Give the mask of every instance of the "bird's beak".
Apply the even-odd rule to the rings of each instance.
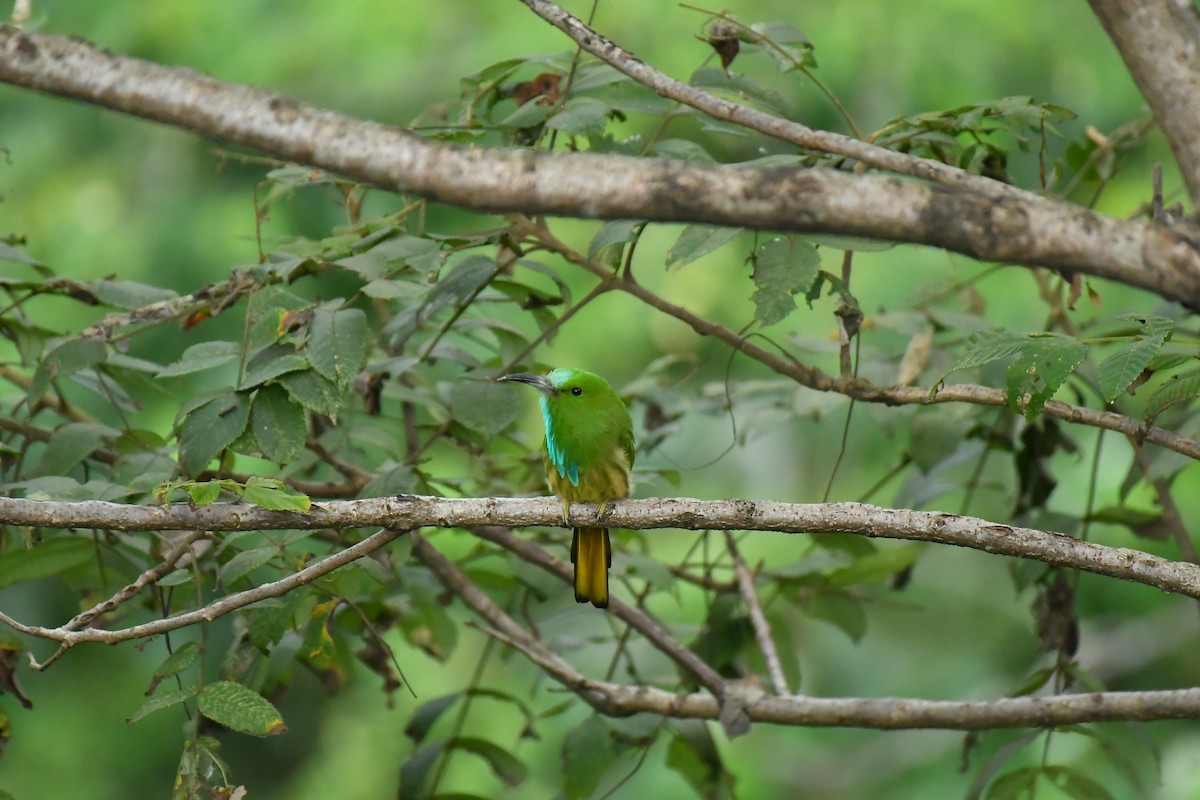
[[[516,373],[503,376],[497,379],[499,381],[506,381],[523,383],[533,387],[547,396],[551,396],[557,393],[557,389],[545,376],[528,373]]]

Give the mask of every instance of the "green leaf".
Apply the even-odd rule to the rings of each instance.
[[[447,746],[476,754],[487,762],[496,776],[508,786],[513,787],[523,782],[527,774],[527,769],[521,761],[503,748],[487,740],[470,737],[461,737],[451,741]]]
[[[286,374],[306,369],[311,366],[307,358],[303,355],[295,353],[291,345],[280,345],[270,346],[254,356],[247,366],[246,372],[239,387],[244,390],[256,387]]]
[[[195,686],[182,689],[156,694],[149,699],[132,715],[126,719],[126,724],[132,724],[153,713],[173,706],[192,698],[199,692]]]
[[[790,236],[776,238],[762,246],[755,257],[753,278],[756,288],[752,298],[756,307],[755,319],[763,326],[777,324],[797,308],[792,295],[808,291],[820,270],[821,258],[815,246],[799,238]]]
[[[221,582],[227,587],[231,585],[244,576],[267,563],[279,553],[279,549],[274,546],[264,546],[239,552],[220,568],[219,575]]]
[[[1106,402],[1111,403],[1138,377],[1156,355],[1168,336],[1173,331],[1174,321],[1163,317],[1149,317],[1142,321],[1142,331],[1138,339],[1123,346],[1107,358],[1099,365],[1098,376],[1100,387]]]
[[[416,749],[409,758],[401,764],[399,780],[398,798],[426,798],[425,787],[427,775],[447,745],[442,741],[437,741]]]
[[[232,681],[223,681],[205,686],[198,698],[198,710],[207,718],[232,730],[257,736],[280,735],[287,730],[277,709],[261,695],[242,685]]]
[[[641,221],[621,220],[616,220],[605,223],[594,236],[589,244],[588,256],[590,260],[616,267],[618,265],[623,254],[625,245],[635,241],[640,229],[645,223]]]
[[[1102,785],[1073,767],[1062,765],[1047,765],[1044,769],[1045,776],[1057,787],[1069,796],[1081,800],[1114,800],[1114,796]]]
[[[859,642],[865,634],[868,620],[861,600],[841,591],[823,591],[815,594],[806,605],[806,610],[814,617],[829,623],[840,629],[854,642]]]
[[[1087,357],[1087,346],[1075,339],[1055,334],[1048,334],[1031,337],[1016,359],[1009,366],[1006,373],[1009,403],[1016,410],[1022,410],[1025,417],[1030,420],[1040,413],[1044,405],[1057,391],[1071,373]]]
[[[115,436],[115,431],[103,425],[87,423],[66,423],[52,433],[35,472],[36,475],[64,475],[101,447],[106,436]]]
[[[593,714],[586,718],[582,724],[566,734],[563,740],[561,755],[563,772],[563,790],[569,800],[592,797],[614,757],[612,741],[608,727],[598,715]]]
[[[1144,420],[1152,421],[1165,410],[1179,403],[1189,401],[1200,395],[1200,367],[1173,376],[1161,385],[1147,398],[1143,413]]]
[[[283,385],[291,398],[311,411],[328,415],[336,420],[337,412],[341,409],[344,392],[334,383],[326,379],[314,370],[307,370],[291,372],[281,377],[279,382]]]
[[[546,120],[547,127],[557,129],[570,134],[591,135],[602,133],[607,124],[610,108],[608,104],[591,97],[572,97],[560,112]]]
[[[969,349],[940,377],[937,383],[941,383],[951,372],[983,365],[997,360],[1013,358],[1020,354],[1030,341],[1030,334],[998,329],[977,332],[968,338]]]
[[[306,415],[302,406],[293,401],[285,389],[277,385],[269,385],[258,390],[251,405],[250,425],[259,446],[267,457],[278,464],[285,465],[293,461],[303,454],[307,435]]]
[[[733,789],[734,778],[722,763],[719,751],[707,729],[694,721],[680,721],[675,724],[677,734],[671,737],[666,758],[666,766],[676,772],[705,800],[732,800],[735,796]]]
[[[106,359],[107,350],[105,343],[94,339],[69,339],[55,346],[44,354],[36,369],[28,391],[28,396],[32,402],[37,402],[45,392],[51,380],[68,376],[101,363]]]
[[[218,340],[199,343],[186,349],[179,360],[158,370],[157,378],[174,377],[194,373],[231,363],[240,357],[241,345],[235,342]]]
[[[179,452],[180,464],[187,474],[196,475],[206,468],[208,464],[239,437],[245,429],[249,418],[249,408],[243,395],[229,391],[205,403],[188,414],[180,427],[179,440]]]
[[[911,565],[922,549],[922,545],[912,544],[895,547],[883,548],[871,554],[856,559],[848,566],[834,570],[828,576],[828,585],[840,588],[852,585],[870,583],[884,580]]]
[[[519,417],[524,404],[522,395],[511,386],[491,380],[481,381],[462,380],[454,384],[451,389],[450,406],[453,417],[463,425],[486,436],[495,435],[509,426]]]
[[[174,299],[178,297],[176,292],[163,288],[125,280],[99,280],[88,283],[88,287],[99,300],[107,305],[130,310],[141,308],[152,304]]]
[[[741,232],[741,228],[728,228],[699,224],[686,226],[676,241],[668,251],[666,258],[666,267],[680,268],[723,246]]]
[[[315,310],[309,332],[308,355],[309,361],[317,372],[343,390],[362,368],[365,362],[370,334],[365,314],[361,310],[352,308],[337,308],[331,305],[324,305]]]
[[[1006,773],[996,778],[988,788],[986,795],[986,800],[1020,800],[1020,798],[1032,798],[1036,796],[1036,788],[1038,779],[1042,771],[1040,767],[1024,767]]]
[[[55,575],[86,562],[95,556],[95,548],[91,541],[83,537],[65,536],[44,541],[29,549],[7,549],[0,560],[0,589],[21,582]]]
[[[405,734],[419,744],[427,735],[439,718],[463,696],[460,691],[422,703],[412,714],[404,729]]]
[[[191,502],[197,505],[206,505],[216,502],[220,494],[222,487],[221,481],[213,480],[215,481],[193,482],[189,482],[183,486],[188,493]]]
[[[242,489],[242,500],[272,511],[291,511],[301,513],[307,513],[311,508],[311,499],[307,495],[293,493],[280,481],[265,479],[253,476]]]
[[[503,130],[508,130],[532,128],[544,122],[552,110],[552,106],[538,102],[527,102],[499,122],[498,126]]]
[[[177,675],[185,670],[195,662],[200,653],[199,643],[194,642],[188,642],[169,655],[155,670],[146,693],[148,695],[153,694],[162,680]]]

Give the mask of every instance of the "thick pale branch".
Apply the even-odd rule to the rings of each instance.
[[[1193,2],[1173,0],[1089,0],[1092,9],[1107,31],[1164,133],[1175,157],[1193,202],[1200,198],[1200,101],[1200,13]]]
[[[1172,561],[1137,550],[1104,546],[1059,534],[951,514],[885,508],[856,503],[800,504],[738,500],[709,501],[685,498],[622,501],[609,504],[602,518],[607,526],[632,529],[747,530],[793,533],[844,532],[872,537],[936,542],[1044,562],[1137,582],[1200,599],[1200,566]],[[99,528],[115,530],[248,530],[348,528],[380,526],[407,530],[425,526],[441,527],[563,525],[560,502],[549,498],[446,498],[398,494],[390,497],[313,504],[310,514],[274,511],[243,504],[132,506],[99,501],[69,502],[0,498],[0,524],[58,528]],[[585,525],[596,522],[597,507],[578,503],[571,508],[567,525]]]
[[[187,129],[208,137],[257,148],[289,160],[326,169],[375,186],[483,211],[533,213],[594,218],[701,222],[758,229],[835,233],[936,246],[982,259],[1080,271],[1139,287],[1200,309],[1200,256],[1185,231],[1148,223],[1112,219],[1070,204],[1040,199],[997,198],[966,191],[875,174],[851,174],[821,169],[712,167],[676,161],[578,153],[552,153],[460,147],[428,140],[389,126],[352,119],[257,88],[224,83],[191,71],[115,55],[81,41],[0,28],[0,81],[65,96]]]

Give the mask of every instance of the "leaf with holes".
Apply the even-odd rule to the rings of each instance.
[[[244,396],[231,391],[210,400],[189,413],[179,428],[179,461],[187,474],[196,475],[207,467],[209,463],[238,438],[245,429],[249,418],[249,407]]]
[[[210,720],[232,730],[257,736],[268,736],[286,733],[287,729],[278,710],[262,696],[241,684],[231,681],[221,681],[204,687],[198,698],[198,710]]]
[[[1137,378],[1157,354],[1174,327],[1174,321],[1164,317],[1149,317],[1141,320],[1142,326],[1140,334],[1135,340],[1124,345],[1100,364],[1098,371],[1099,384],[1106,403],[1112,403]]]
[[[1075,369],[1087,356],[1087,346],[1072,338],[1055,334],[1046,334],[1030,337],[1016,360],[1009,365],[1006,374],[1009,404],[1016,410],[1021,410],[1027,419],[1032,419],[1040,413],[1045,404],[1057,391]]]
[[[338,308],[333,304],[326,304],[315,310],[309,332],[308,358],[315,370],[340,388],[345,388],[362,367],[365,362],[370,333],[365,315],[361,310],[352,308]]]

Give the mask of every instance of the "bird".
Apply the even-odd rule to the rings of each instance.
[[[508,374],[497,379],[525,384],[538,390],[545,431],[543,459],[549,489],[561,500],[563,521],[567,522],[571,503],[599,503],[598,517],[603,514],[608,502],[628,497],[631,489],[631,471],[635,456],[635,445],[630,414],[625,404],[604,378],[581,369],[557,368],[544,375],[525,373]],[[574,591],[577,602],[591,602],[596,608],[607,608],[609,601],[608,570],[611,565],[611,546],[608,528],[602,527],[575,527],[572,533],[571,558],[574,568]]]

